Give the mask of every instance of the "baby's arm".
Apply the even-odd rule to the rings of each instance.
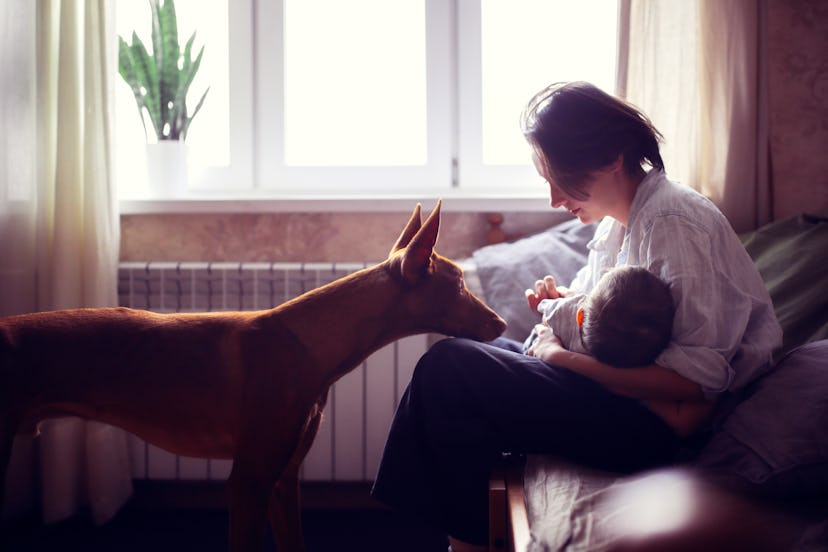
[[[647,407],[666,422],[679,437],[686,437],[698,430],[711,414],[715,406],[714,403],[703,401],[683,401],[652,400],[643,402]]]

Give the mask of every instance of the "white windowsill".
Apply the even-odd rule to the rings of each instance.
[[[214,195],[191,195],[185,198],[165,199],[120,199],[120,212],[127,215],[199,213],[253,213],[300,212],[307,213],[330,212],[408,212],[419,202],[427,212],[433,207],[438,198],[442,198],[442,211],[455,212],[541,212],[550,210],[548,197],[540,195],[464,195],[446,193],[438,195],[389,195],[341,196],[331,195],[268,197],[229,197]]]

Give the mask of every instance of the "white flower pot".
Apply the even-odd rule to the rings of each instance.
[[[188,187],[188,145],[182,141],[174,140],[164,140],[156,143],[147,144],[147,173],[149,189],[154,197],[165,198],[184,197]]]

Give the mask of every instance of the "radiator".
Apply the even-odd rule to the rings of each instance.
[[[257,310],[271,308],[305,292],[366,267],[365,263],[262,263],[124,262],[119,265],[119,305],[158,312],[191,312]],[[374,477],[394,411],[416,363],[427,347],[428,336],[419,335],[399,340],[378,351],[332,386],[320,429],[303,465],[301,476],[305,481],[370,481]],[[143,479],[221,480],[229,477],[232,461],[185,457],[171,454],[130,434],[130,450],[134,478]]]

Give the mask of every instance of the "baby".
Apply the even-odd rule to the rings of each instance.
[[[567,288],[558,287],[561,298],[541,300],[536,309],[543,314],[543,321],[561,341],[562,346],[570,351],[587,354],[608,365],[623,368],[631,368],[653,364],[657,356],[670,342],[675,308],[668,284],[643,267],[623,266],[612,269],[603,276],[589,294],[571,294]],[[697,424],[712,412],[713,404],[704,402],[692,403],[677,401],[644,401],[647,407],[662,418],[681,436],[687,436]],[[534,329],[523,345],[523,352],[530,355],[537,336]]]
[[[669,287],[664,281],[642,267],[624,266],[610,270],[602,277],[591,293],[566,296],[568,290],[558,287],[564,297],[556,299],[545,299],[538,304],[538,311],[543,314],[543,323],[551,328],[566,349],[591,355],[600,361],[616,367],[644,366],[653,363],[657,355],[666,347],[670,340],[675,309]],[[534,330],[524,343],[523,350],[527,353],[537,337]]]

